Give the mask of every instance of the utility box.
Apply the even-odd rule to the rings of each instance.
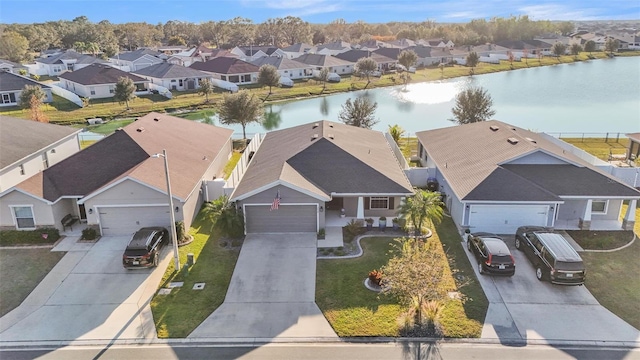
[[[187,256],[187,266],[191,267],[192,266],[195,264],[194,254],[192,253],[188,253]]]

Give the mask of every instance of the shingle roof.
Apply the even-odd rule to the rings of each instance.
[[[335,55],[335,57],[347,61],[356,63],[360,58],[371,58],[378,63],[385,63],[397,61],[393,59],[378,53],[364,50],[351,50]]]
[[[304,43],[298,43],[291,45],[281,49],[284,51],[287,52],[302,52],[309,51],[314,48],[314,47],[315,46]]]
[[[127,61],[134,61],[146,55],[157,57],[160,55],[160,52],[148,49],[138,49],[138,50],[126,52],[119,53],[119,54],[110,58],[115,59]]]
[[[305,54],[292,60],[314,66],[329,67],[336,66],[353,65],[354,63],[337,58],[333,56],[328,55],[316,54]]]
[[[29,78],[3,70],[0,70],[0,91],[15,91],[22,90],[25,85],[35,85],[39,86],[43,88],[50,88],[50,86],[37,82]]]
[[[245,55],[250,56],[254,55],[255,54],[260,51],[261,51],[269,55],[273,54],[273,53],[279,49],[277,48],[279,47],[267,45],[269,46],[243,46],[237,47],[242,51],[243,51]]]
[[[0,65],[4,64],[9,65],[12,67],[21,67],[25,68],[25,66],[18,63],[14,62],[4,59],[0,59]]]
[[[412,193],[412,188],[384,136],[381,132],[345,125],[324,120],[268,133],[253,158],[245,174],[231,197],[236,198],[278,181],[283,181],[316,194],[320,197],[328,198],[333,193],[404,194]]]
[[[143,76],[147,76],[155,78],[162,78],[169,79],[173,78],[204,77],[210,77],[211,75],[201,71],[175,64],[165,63],[160,63],[134,71],[131,73]]]
[[[76,133],[80,132],[80,130],[63,126],[21,119],[0,115],[0,170],[57,142]],[[5,82],[0,77],[0,83]]]
[[[329,43],[325,44],[319,45],[317,47],[318,51],[323,50],[321,49],[338,50],[342,50],[346,48],[351,48],[351,44],[343,41],[338,41]]]
[[[640,143],[640,132],[638,133],[633,133],[625,134],[627,137],[635,142]]]
[[[108,63],[106,61],[87,55],[78,53],[72,50],[68,50],[60,54],[45,58],[39,58],[34,61],[38,62],[48,64],[62,63],[62,60],[71,60],[76,59],[76,64]]]
[[[550,199],[549,195],[562,196],[563,194],[554,192],[558,189],[546,188],[541,184],[524,177],[522,173],[514,172],[504,164],[524,156],[538,152],[560,160],[577,167],[581,167],[600,173],[597,169],[592,168],[589,164],[558,146],[539,134],[495,120],[420,132],[416,134],[420,142],[445,178],[458,198],[465,200],[500,200],[507,197],[512,201],[546,201]],[[602,174],[614,182],[619,183],[612,176]],[[569,183],[574,180],[564,179]],[[536,187],[545,191],[540,192]]]
[[[55,201],[61,196],[86,196],[103,187],[127,176],[152,187],[164,190],[166,186],[164,174],[164,161],[150,157],[154,154],[159,153],[166,149],[169,162],[169,170],[172,182],[172,191],[176,197],[186,199],[198,184],[214,159],[228,142],[232,134],[232,130],[158,113],[150,113],[122,129],[16,186],[21,189],[51,201]]]
[[[212,73],[227,74],[234,74],[253,73],[258,72],[259,68],[257,66],[242,60],[236,58],[224,57],[217,57],[204,62],[196,62],[189,66],[191,68]]]
[[[420,45],[416,45],[408,48],[405,50],[410,50],[414,52],[415,52],[419,59],[420,58],[426,58],[431,57],[432,47]]]
[[[374,50],[374,53],[380,54],[394,60],[397,60],[399,55],[402,50],[403,49],[395,48],[380,48],[376,50]]]
[[[311,66],[291,59],[285,58],[265,56],[254,60],[249,62],[259,67],[263,65],[267,64],[275,66],[278,70],[297,69],[303,69],[312,68]]]
[[[119,78],[124,77],[130,78],[135,83],[142,82],[146,82],[150,81],[143,78],[107,65],[96,64],[92,64],[76,71],[64,73],[58,77],[80,84],[85,85],[114,84],[118,82]]]

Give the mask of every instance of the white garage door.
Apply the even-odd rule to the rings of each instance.
[[[514,234],[519,226],[529,225],[540,226],[546,226],[548,206],[544,205],[471,205],[469,221],[471,232],[489,232],[497,234]]]
[[[130,235],[142,227],[155,226],[163,226],[169,228],[170,224],[170,218],[168,206],[150,206],[148,207],[105,207],[99,208],[99,214],[101,227],[103,236],[112,235]]]
[[[280,205],[279,209],[271,211],[269,205],[254,205],[256,206],[247,205],[245,208],[245,216],[247,233],[276,233],[299,232],[317,232],[317,206],[313,205]]]

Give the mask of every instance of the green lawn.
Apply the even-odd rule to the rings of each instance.
[[[562,138],[562,140],[575,146],[605,161],[609,161],[609,154],[618,155],[625,155],[630,141],[626,138],[617,139],[615,134],[608,139],[602,138]]]
[[[186,264],[187,253],[194,253],[196,263],[187,274],[175,273],[173,260],[166,271],[160,286],[165,287],[172,281],[184,281],[184,287],[176,288],[168,295],[155,295],[151,303],[151,307],[158,335],[161,338],[183,338],[193,331],[197,326],[222,304],[239,254],[239,250],[226,249],[219,245],[220,234],[210,229],[210,221],[199,215],[190,230],[190,234],[194,236],[194,240],[191,244],[184,246],[179,249],[181,264]],[[191,289],[196,282],[206,282],[204,290],[195,291]]]
[[[242,156],[244,154],[243,153],[236,151],[234,151],[231,157],[225,166],[224,171],[224,178],[225,180],[229,178],[233,170]]]
[[[607,253],[581,253],[587,269],[586,286],[601,304],[636,328],[640,329],[640,311],[637,310],[640,303],[640,262],[640,239],[636,239],[631,246],[619,251]],[[636,235],[640,234],[640,208],[636,208],[635,230]],[[623,205],[622,214],[625,214],[627,205]]]
[[[568,230],[567,232],[584,250],[604,250],[615,249],[627,244],[633,239],[633,231],[602,231],[580,230]]]
[[[63,252],[51,252],[50,249],[20,249],[16,250],[4,249],[0,249],[0,317],[17,307],[32,291],[66,253]]]
[[[317,265],[316,294],[316,302],[336,332],[340,336],[398,336],[400,329],[398,319],[404,310],[394,298],[377,294],[366,289],[363,283],[369,271],[379,268],[386,263],[389,257],[390,244],[393,240],[387,237],[364,238],[361,243],[364,251],[363,256],[353,259],[329,260],[318,260]],[[446,303],[441,320],[445,337],[479,337],[488,305],[486,298],[466,258],[454,225],[448,217],[434,230],[434,239],[441,242],[450,263],[442,265],[450,267],[452,275],[463,276],[462,280],[456,281],[457,285],[467,284],[458,288],[464,300],[453,300]],[[463,261],[455,261],[460,256],[464,256]]]

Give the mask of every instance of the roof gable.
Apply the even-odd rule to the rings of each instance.
[[[29,78],[21,75],[2,70],[0,70],[0,91],[21,91],[26,84],[31,86],[35,85],[39,86],[44,89],[49,89],[50,86],[40,83]]]
[[[223,57],[217,57],[204,62],[196,62],[189,66],[191,68],[212,73],[229,74],[256,73],[260,69],[255,65],[237,58]]]
[[[134,83],[145,82],[149,81],[139,76],[115,68],[107,65],[96,64],[92,64],[81,69],[71,72],[66,72],[59,76],[59,77],[69,81],[84,85],[116,84],[121,77],[130,78]]]

